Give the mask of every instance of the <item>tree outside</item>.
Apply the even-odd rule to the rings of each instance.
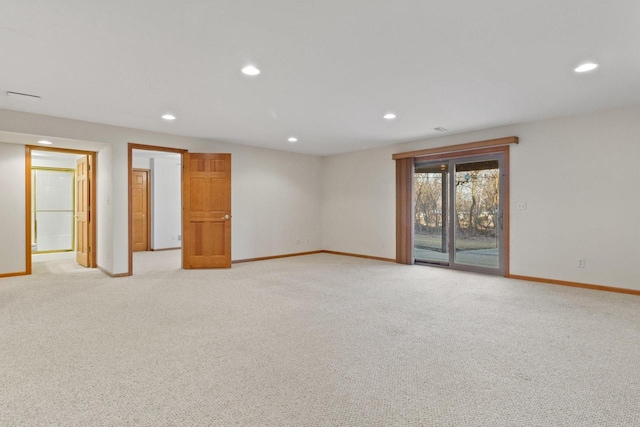
[[[497,160],[456,165],[456,170],[453,176],[455,182],[449,184],[448,164],[432,165],[425,167],[417,167],[414,177],[415,229],[415,248],[442,253],[448,252],[447,222],[448,218],[448,185],[455,185],[455,202],[456,214],[454,221],[456,240],[455,245],[456,251],[461,251],[497,248],[499,235],[499,186],[500,174]]]

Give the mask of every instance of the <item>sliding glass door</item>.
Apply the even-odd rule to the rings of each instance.
[[[504,191],[505,185],[504,158],[502,153],[487,155],[446,159],[415,164],[414,175],[414,257],[416,263],[435,264],[463,270],[470,270],[498,274],[503,274],[505,269],[504,252],[505,235],[504,224]]]
[[[429,163],[415,166],[414,179],[414,203],[415,207],[414,232],[414,255],[416,260],[431,263],[445,265],[449,265],[449,247],[448,210],[449,188],[448,184],[449,178],[449,163]]]
[[[454,232],[454,264],[494,269],[500,269],[500,240],[502,235],[503,213],[500,204],[500,163],[498,159],[490,159],[482,161],[475,161],[460,163],[455,163],[455,185],[451,187],[455,201],[455,208],[451,213],[455,215]]]

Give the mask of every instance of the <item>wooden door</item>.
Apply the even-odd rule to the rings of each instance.
[[[186,153],[183,158],[183,269],[226,268],[231,268],[231,154],[208,154]]]
[[[149,170],[134,169],[132,173],[132,237],[133,251],[149,251]]]
[[[90,210],[90,163],[89,156],[83,156],[77,160],[76,171],[76,192],[75,196],[76,200],[75,212],[76,224],[76,257],[77,263],[85,267],[90,267],[91,262],[90,253],[90,223],[91,219]]]

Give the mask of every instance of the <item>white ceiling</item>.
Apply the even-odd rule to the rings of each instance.
[[[406,0],[103,0],[0,0],[0,108],[9,109],[312,154],[325,155],[441,135],[432,129],[441,126],[453,133],[640,103],[640,1],[636,0]],[[5,90],[40,95],[43,101],[30,102],[4,96]],[[601,66],[593,72],[577,76],[572,69],[586,61],[597,61]],[[239,69],[253,63],[263,72],[254,78],[243,75]],[[169,123],[159,117],[169,111],[179,118]],[[393,122],[381,118],[389,110],[399,115]],[[300,139],[296,145],[286,142],[292,134]]]

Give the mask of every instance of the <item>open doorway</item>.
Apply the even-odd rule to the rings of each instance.
[[[96,258],[95,243],[96,239],[95,214],[95,153],[77,150],[31,147],[27,146],[26,186],[27,216],[27,273],[38,272],[61,272],[96,267]]]
[[[181,182],[183,150],[134,144],[130,144],[129,187],[130,261],[129,274],[179,269],[182,252],[182,187]]]

